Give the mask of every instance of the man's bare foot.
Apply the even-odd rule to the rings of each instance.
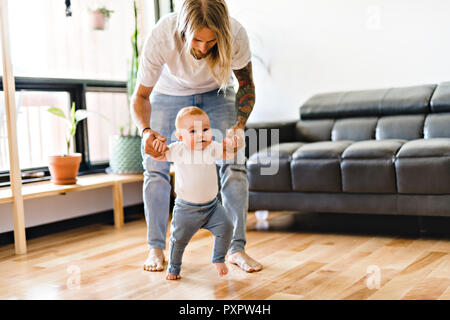
[[[164,268],[164,255],[162,250],[157,248],[150,248],[148,257],[144,264],[144,270],[149,271],[162,271]]]
[[[245,251],[237,251],[239,252],[235,252],[227,257],[227,261],[234,264],[238,266],[242,269],[247,272],[256,272],[262,270],[263,266],[259,263],[246,254]]]
[[[166,276],[166,280],[176,280],[181,279],[181,276],[179,274],[177,275],[169,273],[167,273]]]
[[[228,269],[225,263],[223,262],[221,263],[213,263],[215,266],[219,275],[219,276],[223,276],[227,274],[228,273]]]

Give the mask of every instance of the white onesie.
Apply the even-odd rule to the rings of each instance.
[[[186,201],[194,203],[205,203],[211,201],[217,196],[218,190],[218,182],[216,164],[216,159],[221,159],[223,154],[223,147],[221,143],[214,141],[203,150],[191,150],[187,148],[183,142],[178,141],[170,144],[166,153],[166,160],[174,163],[175,175],[175,191],[178,197]]]

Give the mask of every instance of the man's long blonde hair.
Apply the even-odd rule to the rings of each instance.
[[[221,89],[226,89],[231,70],[232,42],[232,38],[229,15],[227,6],[224,0],[183,0],[178,13],[177,24],[177,34],[184,43],[184,49],[187,54],[191,54],[192,47],[191,46],[194,35],[203,28],[206,27],[215,33],[217,42],[210,50],[210,52],[206,57],[209,70]]]

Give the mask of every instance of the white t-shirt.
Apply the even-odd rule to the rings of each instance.
[[[223,152],[223,144],[214,141],[203,150],[191,150],[187,148],[183,142],[178,141],[170,144],[166,153],[166,160],[174,163],[175,175],[175,191],[178,197],[186,201],[194,203],[205,203],[214,199],[218,192],[218,181],[216,167],[216,159],[222,158]]]
[[[183,42],[176,37],[176,29],[177,13],[170,13],[160,19],[156,25],[147,37],[142,52],[137,77],[137,81],[144,86],[149,87],[153,87],[158,92],[169,95],[182,96],[204,93],[219,88],[218,84],[210,73],[205,59],[196,60],[190,53],[188,55],[183,48],[182,50]],[[231,66],[232,70],[237,70],[241,69],[247,65],[251,59],[251,55],[248,38],[246,31],[240,23],[235,19],[230,17],[230,21],[232,37],[232,59]],[[231,74],[227,85],[232,87],[233,83]]]

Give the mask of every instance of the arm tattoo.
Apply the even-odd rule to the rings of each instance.
[[[247,66],[239,70],[234,70],[234,73],[239,83],[239,88],[236,94],[236,108],[238,112],[237,123],[240,125],[244,126],[247,121],[249,116],[253,109],[255,102],[255,87],[253,82],[252,69],[252,65],[250,61]]]

